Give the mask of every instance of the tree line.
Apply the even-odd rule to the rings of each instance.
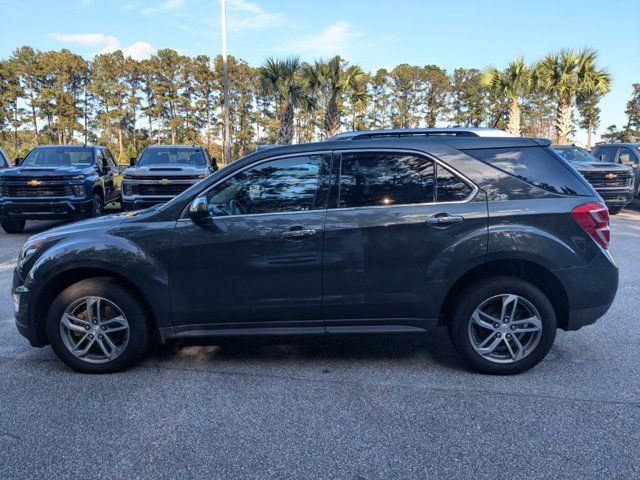
[[[566,50],[550,54],[530,65],[519,57],[502,70],[494,68],[455,68],[451,73],[436,65],[419,66],[403,64],[369,73],[339,57],[307,63],[295,58],[271,58],[257,68],[236,57],[228,58],[230,127],[233,160],[254,151],[256,145],[270,143],[286,144],[321,140],[344,130],[449,126],[499,127],[518,135],[553,138],[557,142],[567,142],[579,126],[594,134],[600,125],[599,100],[611,89],[611,75],[597,64],[597,52],[587,49],[577,52]],[[222,57],[186,56],[171,49],[162,49],[146,60],[137,61],[118,51],[98,55],[89,61],[67,49],[41,52],[26,45],[15,50],[9,58],[0,60],[0,145],[10,157],[21,156],[38,144],[90,142],[108,145],[122,164],[151,143],[191,143],[205,145],[213,156],[223,160],[222,142],[223,134]],[[625,110],[630,120],[624,128],[610,126],[603,138],[640,138],[640,85],[634,85],[634,93]]]

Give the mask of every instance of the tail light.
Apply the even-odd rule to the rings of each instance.
[[[572,215],[579,225],[592,237],[595,242],[603,248],[607,250],[610,240],[609,214],[607,208],[602,202],[591,202],[578,206],[572,210]]]

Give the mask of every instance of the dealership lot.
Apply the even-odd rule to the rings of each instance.
[[[612,252],[621,270],[618,297],[608,314],[596,324],[575,333],[560,332],[551,353],[536,369],[515,377],[486,377],[466,371],[443,330],[426,337],[308,339],[285,345],[246,340],[230,342],[221,347],[161,348],[129,372],[104,376],[79,375],[66,368],[49,349],[32,349],[14,328],[10,292],[11,273],[20,247],[28,235],[0,235],[0,478],[58,478],[84,476],[123,478],[146,476],[154,478],[424,478],[430,476],[453,478],[494,478],[508,474],[531,478],[639,477],[640,473],[640,339],[638,313],[640,309],[640,213],[626,211],[612,219]],[[49,224],[29,224],[30,234]]]

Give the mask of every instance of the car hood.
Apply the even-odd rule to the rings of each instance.
[[[148,166],[137,166],[128,168],[124,174],[130,177],[155,177],[159,178],[176,177],[192,177],[209,173],[209,169],[206,167],[197,167],[186,165],[172,165],[168,166],[162,165],[150,165]]]
[[[605,162],[593,161],[595,162],[572,162],[571,164],[580,172],[587,172],[610,171],[617,171],[621,173],[625,172],[629,172],[633,170],[631,167],[617,163]]]
[[[29,178],[36,177],[40,178],[47,177],[55,178],[60,177],[68,177],[82,174],[89,175],[96,173],[96,168],[92,166],[84,167],[65,166],[63,167],[37,167],[21,166],[4,170],[0,170],[0,177],[5,178]]]

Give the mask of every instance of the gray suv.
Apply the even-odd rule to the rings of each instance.
[[[153,145],[144,149],[138,162],[134,157],[130,161],[131,167],[126,170],[123,182],[123,197],[122,206],[125,211],[144,208],[168,201],[181,193],[194,184],[205,178],[218,169],[215,159],[212,159],[204,147],[193,145]]]
[[[483,373],[512,374],[532,368],[548,354],[558,329],[575,330],[592,323],[607,312],[615,297],[619,273],[608,250],[610,234],[608,210],[592,187],[545,140],[510,137],[499,131],[478,129],[429,129],[417,130],[355,132],[317,143],[279,147],[256,152],[211,175],[163,205],[61,227],[31,237],[22,248],[12,282],[17,329],[36,347],[50,344],[62,360],[78,371],[100,373],[123,369],[139,360],[153,339],[210,342],[221,337],[255,335],[427,334],[439,326],[445,326],[457,351],[471,368]]]

